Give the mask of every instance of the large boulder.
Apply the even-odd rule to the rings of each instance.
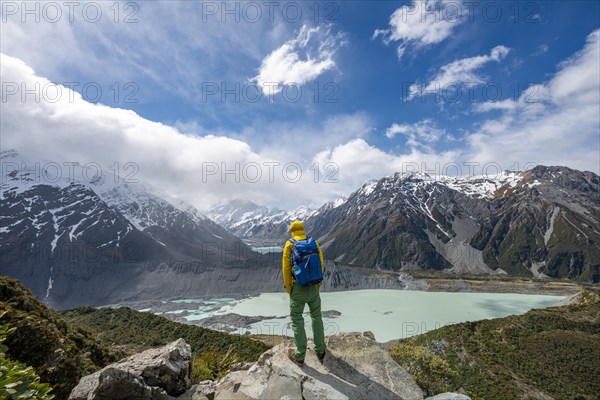
[[[162,400],[181,395],[191,387],[190,374],[191,370],[192,354],[190,346],[182,339],[178,340],[162,347],[148,350],[106,367],[96,373],[83,377],[71,393],[69,400]]]
[[[199,385],[185,395],[199,394],[216,399],[299,399],[314,400],[337,399],[383,399],[423,400],[423,393],[405,370],[401,368],[375,340],[371,333],[341,333],[327,338],[328,353],[322,366],[318,361],[314,351],[308,350],[304,366],[300,368],[290,361],[287,356],[289,349],[293,347],[291,341],[285,342],[262,354],[258,361],[248,369],[232,372],[208,389],[207,384]],[[312,341],[309,341],[309,349],[313,348]]]

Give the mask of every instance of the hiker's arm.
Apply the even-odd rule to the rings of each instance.
[[[284,286],[288,294],[291,294],[292,284],[293,286],[291,266],[292,267],[291,255],[292,251],[292,244],[287,240],[283,250],[282,261],[282,274],[284,282]]]
[[[318,243],[316,243],[318,250],[319,255],[322,267],[323,274],[324,276],[325,270],[325,266],[323,253]],[[320,289],[322,282],[321,282],[318,283]]]

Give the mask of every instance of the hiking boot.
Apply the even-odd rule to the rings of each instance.
[[[304,365],[304,360],[297,360],[295,357],[295,353],[293,349],[289,349],[288,354],[288,358],[295,364],[299,367],[303,367]]]
[[[319,353],[317,352],[316,354],[319,362],[323,365],[325,356],[326,355],[326,351],[321,352],[323,353]]]

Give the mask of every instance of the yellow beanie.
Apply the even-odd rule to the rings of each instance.
[[[300,221],[295,221],[291,223],[290,228],[290,232],[301,231],[305,230],[304,229],[303,223]]]

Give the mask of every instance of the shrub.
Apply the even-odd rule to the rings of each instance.
[[[6,358],[6,352],[8,349],[3,343],[7,336],[15,330],[7,325],[0,325],[0,398],[5,399],[27,399],[50,400],[55,397],[50,393],[51,389],[49,385],[40,383],[40,379],[35,372],[33,368],[12,360]]]
[[[450,383],[456,376],[456,372],[452,370],[447,361],[441,357],[429,351],[426,347],[402,342],[399,342],[390,349],[390,355],[402,366],[408,370],[419,385],[427,390],[430,394],[449,391],[451,387]]]

